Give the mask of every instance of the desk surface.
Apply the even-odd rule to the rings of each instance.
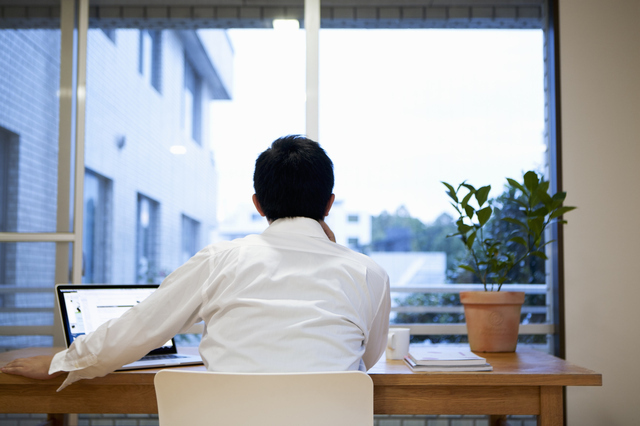
[[[513,353],[481,353],[494,368],[493,372],[414,372],[402,361],[381,359],[369,372],[375,385],[391,385],[413,386],[435,385],[500,386],[517,386],[522,384],[537,386],[602,386],[602,378],[600,374],[539,351],[528,349],[519,350]],[[91,379],[102,383],[132,384],[151,383],[158,369],[146,369],[117,372],[101,378]],[[29,348],[4,353],[0,353],[0,367],[16,358],[57,353],[62,348]],[[0,373],[0,385],[40,381]],[[190,366],[188,367],[176,367],[197,371],[205,371],[204,366]],[[61,376],[46,382],[60,385],[65,377]],[[198,349],[186,347],[183,352],[192,353]]]
[[[388,361],[383,359],[368,372],[374,383],[374,409],[376,414],[542,414],[549,405],[553,408],[547,417],[555,419],[562,415],[562,386],[602,386],[602,378],[600,374],[538,351],[522,349],[514,353],[490,353],[482,354],[495,369],[491,372],[413,372],[401,361]],[[54,392],[63,380],[63,376],[43,381],[0,373],[0,413],[157,413],[153,380],[157,368],[111,373],[104,377],[77,382],[59,393]],[[30,348],[0,354],[0,365],[19,357],[57,353],[61,348]],[[177,367],[204,372],[204,366]],[[540,424],[562,424],[544,421]]]

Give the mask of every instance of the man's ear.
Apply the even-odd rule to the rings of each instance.
[[[259,214],[263,217],[265,217],[265,213],[264,213],[258,200],[256,194],[253,194],[252,199],[254,205]]]
[[[329,212],[335,200],[335,194],[331,194],[330,198],[327,204],[324,215],[325,217],[329,215]]]

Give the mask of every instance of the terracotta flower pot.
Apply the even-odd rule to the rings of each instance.
[[[468,292],[460,292],[460,299],[464,307],[470,350],[478,352],[515,352],[517,343],[520,319],[521,307],[524,302],[524,292],[502,292],[470,291]]]

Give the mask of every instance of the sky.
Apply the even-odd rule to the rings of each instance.
[[[506,177],[519,179],[526,170],[543,170],[545,154],[544,131],[543,40],[542,30],[445,30],[429,29],[377,30],[323,29],[320,33],[319,141],[334,162],[336,199],[343,200],[349,210],[377,215],[384,211],[392,213],[404,205],[411,215],[429,223],[445,212],[453,214],[441,180],[456,185],[465,180],[476,186],[491,184],[493,197],[501,193]],[[231,101],[213,101],[211,109],[212,146],[219,175],[219,220],[233,215],[239,204],[248,204],[253,193],[252,176],[255,159],[277,136],[305,133],[305,49],[304,30],[284,31],[249,29],[228,30],[235,54],[233,92]]]

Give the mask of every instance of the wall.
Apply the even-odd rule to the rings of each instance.
[[[640,193],[636,188],[640,180],[640,144],[638,138],[640,131],[640,3],[636,0],[618,0],[606,2],[591,0],[559,0],[563,177],[568,205],[576,205],[579,209],[567,216],[569,223],[565,228],[565,277],[567,360],[603,373],[603,387],[569,388],[567,392],[568,425],[636,425],[640,414],[640,368],[636,359],[640,348],[636,301],[640,296],[640,287],[635,267],[640,256],[640,228],[635,224],[640,208]]]
[[[1,29],[0,34],[0,131],[4,136],[4,143],[10,143],[10,148],[3,154],[10,156],[5,163],[8,167],[7,196],[5,207],[8,218],[6,229],[0,231],[21,232],[54,232],[56,225],[55,210],[50,207],[56,204],[57,190],[56,182],[58,153],[58,96],[60,48],[60,30],[13,30]],[[5,268],[0,284],[17,285],[32,287],[52,285],[54,277],[55,243],[0,243],[3,247],[0,260]],[[5,308],[0,316],[0,325],[49,325],[53,320],[53,313],[35,314],[28,312],[17,312],[13,309],[45,307],[53,305],[53,294],[19,293],[15,295],[4,295],[0,300],[0,306]],[[51,336],[0,336],[0,347],[46,346],[52,344]]]

